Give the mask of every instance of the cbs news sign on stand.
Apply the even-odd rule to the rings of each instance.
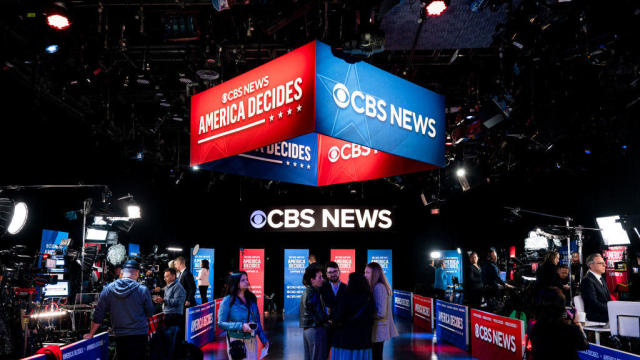
[[[436,168],[444,165],[445,115],[444,97],[363,62],[349,63],[333,55],[329,46],[316,40],[268,63],[192,97],[190,124],[191,133],[190,164],[214,170],[248,176],[316,186],[367,180]]]

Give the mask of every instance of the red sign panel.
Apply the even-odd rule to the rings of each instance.
[[[436,166],[422,162],[394,155],[349,142],[319,134],[318,186],[333,184],[368,180],[408,173],[422,171],[436,168]]]
[[[247,273],[250,286],[249,289],[256,295],[261,318],[261,322],[263,319],[263,309],[264,299],[263,295],[264,289],[264,269],[265,249],[240,249],[240,271],[244,271]]]
[[[217,320],[218,318],[218,314],[220,305],[222,301],[222,298],[218,298],[220,299],[215,299],[215,311],[216,317],[215,315],[216,320],[215,327],[215,335],[217,336],[221,334],[223,332],[222,329],[219,329],[217,324],[218,324]]]
[[[518,360],[522,359],[524,347],[524,322],[510,318],[504,317],[481,311],[471,309],[471,340],[472,356],[481,360],[489,359],[512,360]]]
[[[625,261],[624,255],[627,247],[625,246],[615,246],[603,251],[603,255],[605,259],[606,263],[606,279],[607,285],[611,294],[615,296],[617,294],[615,290],[618,284],[627,282],[627,272],[615,272],[615,263]]]
[[[431,331],[433,328],[433,299],[414,294],[413,295],[413,317],[414,325],[427,330]]]
[[[340,279],[343,283],[348,283],[348,278],[350,273],[355,272],[355,249],[331,249],[330,256],[331,261],[333,261],[337,263],[341,272]]]
[[[315,81],[315,41],[259,67],[196,95],[191,98],[191,116],[190,120],[191,140],[191,148],[190,162],[192,166],[246,152],[261,147],[309,133],[314,130],[315,103],[314,99]]]

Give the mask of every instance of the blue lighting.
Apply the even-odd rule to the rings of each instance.
[[[627,145],[622,145],[622,149],[626,150],[628,147]]]
[[[591,154],[591,150],[587,149],[586,148],[584,152],[586,152],[584,153],[590,155]]]
[[[45,49],[47,53],[52,54],[56,53],[59,49],[59,46],[55,44],[54,44],[47,46],[46,49]]]

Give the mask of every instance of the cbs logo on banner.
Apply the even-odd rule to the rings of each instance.
[[[367,147],[352,143],[348,143],[341,146],[333,146],[329,149],[328,154],[328,158],[330,162],[334,163],[341,159],[345,160],[354,159],[360,157],[368,156],[371,154],[377,154],[378,151]]]

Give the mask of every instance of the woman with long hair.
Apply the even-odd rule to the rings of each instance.
[[[369,283],[376,306],[376,312],[374,315],[374,324],[372,334],[372,343],[373,341],[372,351],[373,359],[376,360],[382,359],[384,341],[388,340],[399,335],[395,325],[392,314],[392,290],[388,282],[380,265],[374,261],[365,266],[365,276]]]
[[[467,299],[470,307],[476,307],[480,306],[482,297],[482,293],[484,285],[482,279],[482,273],[481,269],[478,264],[478,255],[474,250],[469,256],[470,263],[469,268],[467,275],[467,282],[463,285],[465,285],[465,296]]]
[[[305,286],[305,290],[300,301],[300,327],[303,328],[304,354],[304,360],[326,360],[328,355],[328,338],[327,334],[328,318],[325,305],[320,293],[320,289],[323,283],[323,271],[322,267],[314,264],[308,266],[305,270],[302,281]]]
[[[557,273],[557,268],[559,261],[559,253],[556,251],[549,251],[546,255],[541,265],[538,269],[536,273],[536,287],[539,292],[550,287],[554,287],[558,288],[562,290],[564,287]],[[568,291],[568,284],[566,288]]]
[[[256,337],[259,337],[263,346],[267,347],[269,343],[262,328],[260,320],[260,315],[257,304],[257,298],[249,289],[249,283],[247,273],[243,271],[230,274],[227,283],[227,292],[220,305],[218,316],[218,327],[227,331],[227,353],[230,360],[239,360],[243,359],[252,360],[258,360],[258,349]]]
[[[434,286],[434,290],[437,298],[443,300],[445,299],[445,295],[448,283],[447,275],[444,269],[444,260],[438,260],[437,262],[436,269]]]
[[[206,258],[201,261],[201,268],[198,274],[198,287],[200,292],[201,298],[201,303],[203,304],[208,303],[207,292],[209,285],[209,262]]]
[[[351,273],[349,276],[348,285],[344,295],[337,305],[332,317],[334,324],[334,332],[331,341],[331,360],[372,360],[372,340],[373,318],[376,309],[369,283],[365,277],[359,273]]]

